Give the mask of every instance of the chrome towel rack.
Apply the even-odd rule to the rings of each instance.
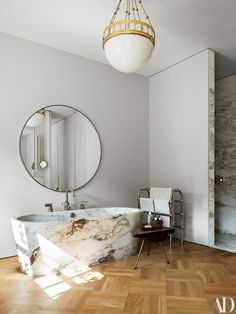
[[[161,216],[165,216],[170,217],[170,227],[174,228],[179,230],[180,236],[181,245],[183,245],[184,239],[184,219],[183,198],[183,193],[178,189],[174,188],[171,193],[169,201],[169,214],[164,214],[160,212],[159,213],[157,208],[154,214],[157,214]],[[138,208],[140,208],[140,199],[142,195],[145,191],[147,198],[150,198],[150,188],[143,188],[139,190],[138,195]],[[172,246],[172,235],[170,235],[170,249]]]

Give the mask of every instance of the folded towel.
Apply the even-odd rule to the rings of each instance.
[[[155,212],[153,211],[155,211],[154,206],[154,200],[150,198],[140,198],[140,207],[141,211]]]
[[[154,199],[154,201],[155,211],[159,214],[163,221],[163,226],[166,227],[170,227],[170,217],[160,215],[162,214],[166,214],[168,215],[170,214],[169,201],[170,200]]]
[[[169,201],[171,197],[172,192],[172,188],[158,188],[152,187],[150,190],[150,198],[165,200]]]
[[[154,199],[154,204],[156,212],[160,213],[169,214],[170,214],[169,201],[160,199]]]
[[[163,222],[163,227],[171,228],[169,227],[171,227],[170,224],[170,217],[162,216],[160,215],[161,218]]]

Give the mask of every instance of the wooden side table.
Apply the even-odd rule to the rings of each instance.
[[[170,263],[165,251],[165,249],[160,242],[165,241],[169,234],[173,234],[175,230],[174,228],[170,228],[164,227],[160,229],[151,229],[145,230],[140,227],[134,230],[133,235],[134,237],[142,239],[141,245],[135,265],[134,269],[137,269],[138,264],[140,257],[144,244],[145,240],[147,240],[158,243],[162,249],[165,256],[166,260],[168,264]],[[148,250],[148,256],[149,254],[149,248]]]

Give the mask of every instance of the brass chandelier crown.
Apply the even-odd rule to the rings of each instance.
[[[130,34],[142,36],[148,39],[152,42],[153,46],[155,46],[156,37],[154,29],[152,25],[149,17],[143,5],[141,0],[137,1],[138,0],[126,0],[125,18],[115,21],[121,8],[122,0],[119,0],[111,20],[109,24],[105,29],[103,33],[103,48],[106,42],[110,39],[116,36]],[[142,15],[146,16],[144,19]],[[146,18],[146,22],[144,21]]]

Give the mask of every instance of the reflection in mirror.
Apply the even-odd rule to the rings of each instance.
[[[42,160],[42,162],[41,160],[39,164],[42,169],[46,168],[48,164],[47,163],[46,161]]]
[[[90,181],[95,174],[99,166],[101,158],[101,143],[97,132],[94,126],[86,116],[77,110],[71,107],[59,105],[45,107],[41,109],[29,118],[22,131],[20,141],[20,151],[23,163],[28,172],[37,182],[50,189],[65,192],[71,186],[75,189],[80,188]]]

